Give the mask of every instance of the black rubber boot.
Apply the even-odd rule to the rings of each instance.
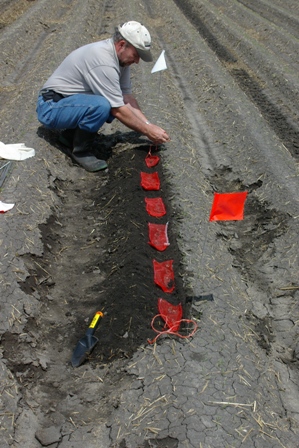
[[[76,162],[86,170],[90,172],[94,172],[108,168],[106,161],[96,158],[94,154],[91,151],[91,146],[97,133],[93,133],[77,128],[74,135],[73,146],[72,159]]]
[[[73,142],[76,129],[65,129],[65,130],[61,132],[58,138],[59,142],[63,144],[65,146],[72,150],[73,148]]]

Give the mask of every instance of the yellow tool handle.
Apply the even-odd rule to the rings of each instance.
[[[93,318],[89,326],[89,328],[95,328],[97,324],[99,319],[103,317],[103,313],[100,311],[98,311]]]

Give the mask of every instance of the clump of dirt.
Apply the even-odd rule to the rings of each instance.
[[[271,349],[271,345],[275,340],[275,339],[272,328],[272,323],[270,317],[266,317],[258,320],[255,327],[256,333],[258,336],[257,342],[265,351],[268,355],[270,353]]]

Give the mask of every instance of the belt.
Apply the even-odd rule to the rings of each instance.
[[[54,102],[58,102],[65,97],[63,95],[52,90],[43,90],[41,91],[40,92],[40,96],[41,94],[45,102],[46,101],[53,100]]]

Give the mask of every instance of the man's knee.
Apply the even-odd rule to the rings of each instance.
[[[110,115],[111,109],[111,106],[109,102],[106,98],[103,97],[99,97],[99,107],[101,111],[102,115],[106,116],[107,118],[106,117],[107,120]]]
[[[90,111],[90,114],[87,115],[83,121],[86,121],[87,116],[89,118],[90,122],[97,122],[98,130],[105,122],[109,122],[111,118],[111,106],[109,102],[106,98],[99,96],[96,100],[96,103],[93,103],[93,107]]]
[[[51,128],[51,126],[49,114],[49,109],[43,100],[41,96],[40,98],[39,96],[36,107],[36,112],[38,120],[38,121],[46,127],[49,128]]]

